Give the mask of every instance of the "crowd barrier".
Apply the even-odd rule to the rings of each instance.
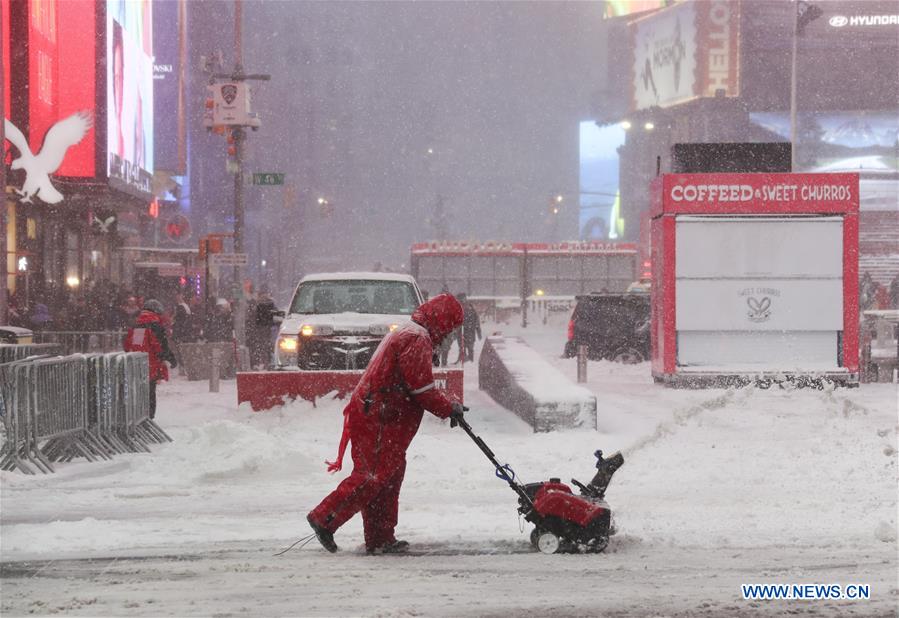
[[[54,463],[70,461],[76,457],[83,457],[89,460],[108,459],[119,453],[149,451],[149,444],[172,440],[149,416],[149,367],[146,353],[116,353],[33,358],[0,364],[0,415],[3,421],[4,439],[0,452],[0,468],[7,470],[17,469],[29,474],[54,472]]]
[[[116,330],[114,331],[34,331],[33,340],[37,343],[54,343],[62,346],[62,354],[91,353],[103,353],[123,350],[123,342],[126,334],[126,330]]]
[[[0,364],[21,360],[34,356],[57,355],[61,353],[62,348],[59,344],[51,343],[45,343],[41,344],[0,344]]]

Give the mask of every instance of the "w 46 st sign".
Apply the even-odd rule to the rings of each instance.
[[[285,174],[283,173],[252,173],[252,185],[265,185],[270,186],[279,185],[283,185]]]

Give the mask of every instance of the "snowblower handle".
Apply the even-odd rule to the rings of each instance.
[[[528,504],[533,508],[533,502],[526,492],[523,487],[514,480],[514,474],[511,476],[502,471],[508,470],[508,466],[504,466],[500,465],[492,451],[481,438],[474,434],[473,430],[464,417],[457,422],[487,457],[497,470],[497,477],[507,481],[510,487]]]

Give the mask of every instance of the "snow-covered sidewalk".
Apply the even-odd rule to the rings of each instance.
[[[547,556],[530,552],[526,528],[520,532],[515,496],[465,435],[428,415],[410,450],[398,532],[413,544],[431,548],[431,556],[367,557],[361,553],[361,526],[357,517],[337,533],[342,552],[332,556],[313,544],[275,559],[272,554],[308,533],[303,516],[342,477],[327,475],[323,461],[334,457],[341,428],[341,401],[299,402],[261,415],[236,406],[233,381],[213,396],[203,383],[175,381],[160,388],[159,422],[176,440],[147,454],[120,456],[108,463],[69,463],[54,475],[32,477],[2,472],[0,523],[3,616],[60,613],[85,616],[524,615],[751,615],[795,610],[837,615],[894,615],[897,600],[897,394],[895,385],[867,385],[851,390],[673,390],[653,385],[646,367],[590,363],[588,387],[598,396],[599,429],[539,434],[477,390],[476,366],[466,365],[466,395],[472,427],[526,481],[592,477],[594,449],[623,450],[626,460],[607,493],[619,530],[605,554],[590,556]],[[743,601],[740,583],[870,583],[870,601]],[[574,376],[574,359],[558,359],[558,332],[549,329],[529,335],[529,341],[567,375]]]

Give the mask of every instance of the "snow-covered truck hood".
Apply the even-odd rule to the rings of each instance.
[[[295,335],[299,333],[303,325],[310,325],[316,330],[321,329],[325,331],[319,334],[373,334],[382,335],[389,331],[391,325],[403,324],[411,320],[411,316],[403,314],[377,314],[344,312],[335,314],[290,314],[286,316],[280,328],[280,334],[289,335]],[[373,327],[377,330],[382,332],[372,332]],[[327,329],[331,329],[331,333],[327,333]]]

